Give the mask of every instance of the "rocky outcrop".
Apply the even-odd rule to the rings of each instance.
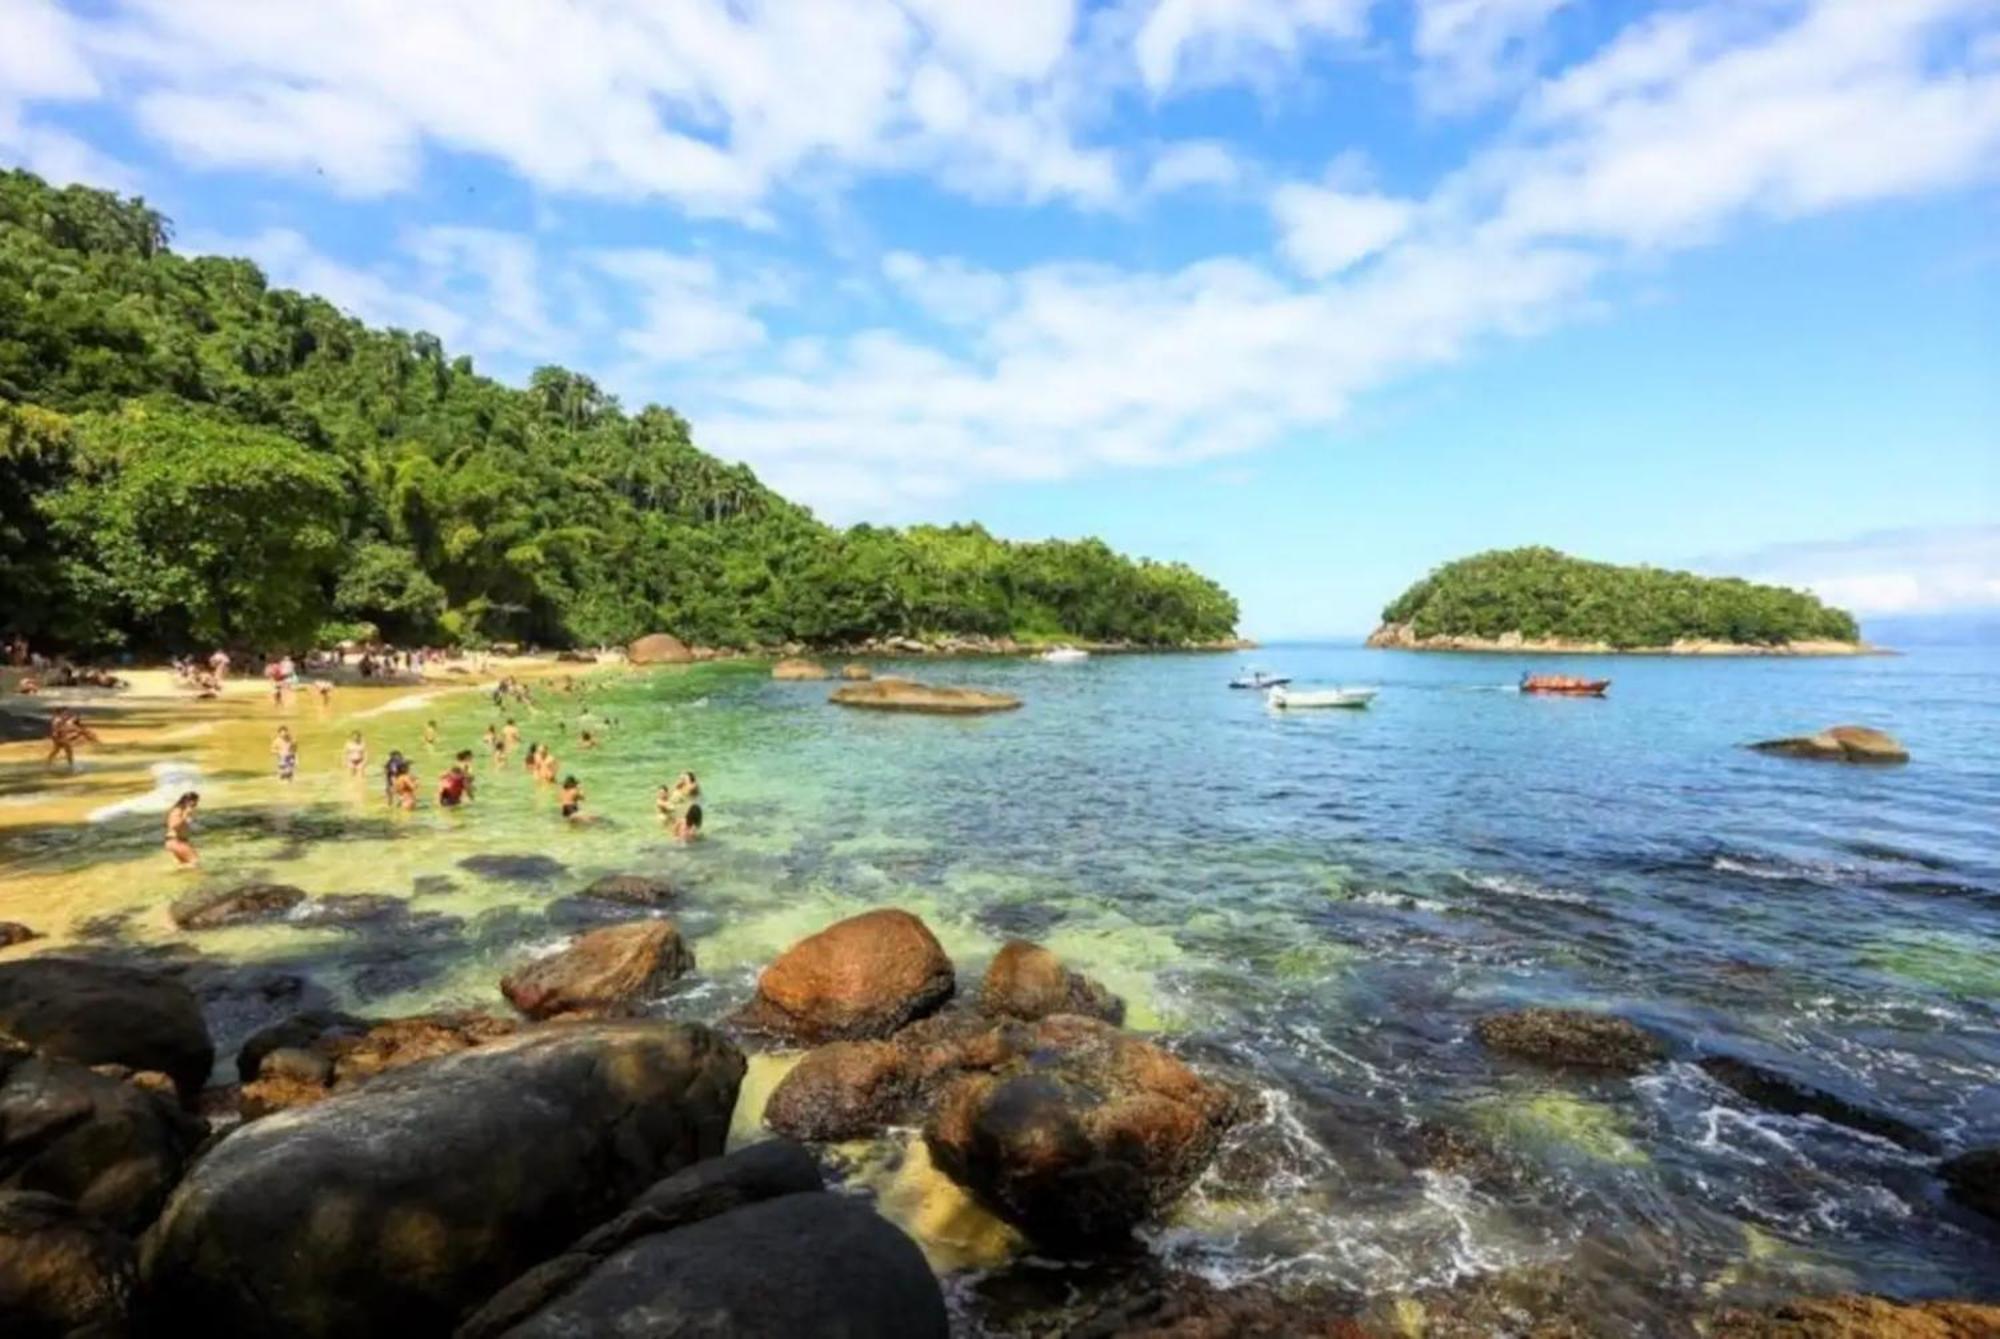
[[[248,883],[227,889],[194,890],[177,898],[169,906],[170,917],[179,928],[186,930],[206,929],[280,919],[307,900],[307,892],[294,886],[270,883]]]
[[[686,645],[677,638],[662,632],[640,637],[628,645],[626,653],[628,662],[635,665],[674,664],[690,663],[696,658]]]
[[[840,673],[840,678],[847,681],[870,681],[873,677],[873,673],[870,667],[864,664],[856,663],[849,663],[842,666]]]
[[[940,1008],[952,995],[956,985],[952,964],[927,926],[916,915],[885,907],[844,920],[799,942],[771,963],[760,976],[755,996],[738,1016],[738,1023],[752,1030],[802,1042],[882,1037]]]
[[[458,860],[459,867],[473,874],[498,881],[518,883],[543,883],[559,877],[566,872],[566,867],[554,858],[539,854],[478,854]]]
[[[1380,625],[1366,638],[1365,646],[1376,649],[1527,655],[1662,655],[1757,658],[1764,657],[1830,657],[1885,654],[1880,649],[1865,642],[1807,639],[1776,643],[1743,643],[1687,638],[1652,646],[1617,646],[1608,641],[1553,637],[1529,637],[1515,630],[1490,637],[1454,634],[1421,635],[1408,623],[1389,622]]]
[[[1903,1303],[1865,1295],[1847,1294],[1826,1297],[1798,1299],[1762,1310],[1730,1310],[1717,1314],[1707,1332],[1714,1339],[1991,1339],[2000,1333],[2000,1306],[1946,1301]]]
[[[1758,1106],[1789,1116],[1809,1116],[1885,1139],[1918,1152],[1936,1152],[1936,1141],[1909,1123],[1868,1108],[1756,1062],[1737,1056],[1713,1055],[1702,1058],[1698,1065],[1712,1078]]]
[[[202,1122],[184,1113],[170,1094],[164,1097],[145,1086],[94,1072],[76,1063],[14,1049],[0,1052],[0,1188],[44,1192],[61,1197],[109,1225],[134,1232],[153,1218],[207,1129]]]
[[[41,933],[20,922],[0,921],[0,950],[43,937]]]
[[[694,956],[671,921],[648,920],[604,927],[581,935],[563,950],[528,962],[507,975],[500,984],[503,995],[524,1014],[534,1019],[617,1008],[653,995],[694,967]]]
[[[125,1333],[130,1323],[136,1271],[131,1241],[60,1197],[36,1192],[0,1191],[0,1331],[14,1339],[57,1339],[61,1336],[107,1339]]]
[[[370,1020],[334,1012],[314,1012],[289,1018],[252,1036],[238,1053],[237,1069],[244,1082],[239,1100],[241,1113],[247,1120],[323,1100],[337,1090],[351,1088],[383,1072],[476,1047],[515,1033],[520,1025],[513,1020],[477,1013],[443,1013],[385,1020]]]
[[[1053,952],[1026,940],[1014,940],[1004,944],[986,973],[980,995],[980,1008],[988,1014],[1034,1020],[1061,1013],[1098,1018],[1115,1025],[1124,1022],[1125,1003],[1095,980],[1065,968]]]
[[[500,1287],[613,1215],[660,1178],[721,1151],[745,1063],[738,1049],[704,1027],[624,1020],[549,1027],[381,1075],[364,1086],[278,1118],[248,1124],[215,1146],[183,1181],[142,1246],[141,1271],[156,1321],[165,1332],[301,1336],[444,1332]]]
[[[1164,1050],[1093,1019],[1058,1016],[1001,1030],[1005,1043],[992,1065],[959,1077],[944,1089],[923,1128],[934,1163],[990,1210],[1016,1225],[1045,1250],[1080,1251],[1118,1241],[1183,1195],[1213,1156],[1222,1135],[1241,1113],[1235,1094],[1204,1080]]]
[[[1965,1152],[1943,1163],[1939,1170],[1954,1199],[1968,1207],[2000,1222],[2000,1146]]]
[[[942,1087],[971,1068],[991,1069],[1008,1055],[1007,1035],[989,1020],[966,1010],[954,1010],[916,1022],[888,1039],[834,1042],[812,1050],[784,1076],[767,1101],[763,1119],[770,1129],[792,1137],[816,1142],[848,1140],[878,1135],[890,1127],[921,1124]]]
[[[778,660],[772,667],[771,676],[774,680],[793,681],[817,681],[831,677],[829,672],[824,666],[809,660],[794,658]]]
[[[957,715],[990,713],[1018,709],[1022,704],[1020,699],[1006,694],[968,688],[924,684],[901,678],[878,678],[871,681],[844,685],[833,692],[830,699],[833,703],[856,708],[929,714]]]
[[[581,891],[580,896],[600,900],[647,907],[662,905],[675,899],[678,894],[674,885],[664,878],[635,874],[613,874],[599,877]]]
[[[214,1049],[194,995],[183,985],[164,976],[114,964],[43,956],[0,965],[0,1031],[47,1055],[73,1060],[84,1065],[119,1064],[135,1071],[159,1071],[171,1076],[184,1101],[191,1102],[206,1082],[214,1061]]]
[[[1752,750],[1810,759],[1864,763],[1900,763],[1909,761],[1910,755],[1904,745],[1892,735],[1874,728],[1855,725],[1838,725],[1810,735],[1761,741],[1748,745]]]
[[[1586,1011],[1537,1007],[1515,1010],[1482,1018],[1474,1026],[1481,1043],[1496,1051],[1550,1065],[1623,1074],[1639,1073],[1663,1058],[1666,1049],[1654,1035],[1626,1019]]]

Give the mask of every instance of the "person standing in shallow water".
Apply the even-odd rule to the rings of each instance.
[[[183,794],[168,811],[165,822],[165,835],[164,848],[174,860],[178,870],[191,870],[198,867],[199,857],[191,842],[191,826],[200,798],[198,793],[190,791]]]
[[[276,760],[276,773],[279,781],[290,784],[295,778],[297,763],[297,744],[288,727],[280,725],[269,749]]]
[[[572,822],[582,822],[581,807],[584,798],[577,778],[572,774],[563,779],[559,793],[560,812],[563,818]]]
[[[367,760],[367,752],[361,731],[357,730],[351,733],[348,743],[344,746],[344,758],[351,777],[359,778],[363,773]]]
[[[431,720],[426,723],[422,736],[427,752],[435,752],[439,741],[439,732],[435,720]]]

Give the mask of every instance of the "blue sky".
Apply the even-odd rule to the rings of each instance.
[[[1007,536],[1097,533],[1125,549],[1196,563],[1240,594],[1248,632],[1269,637],[1354,633],[1425,568],[1478,548],[1537,541],[1608,559],[1689,565],[1806,585],[1868,614],[2000,605],[2000,0],[1008,0],[567,0],[343,0],[249,7],[231,0],[0,0],[0,162],[142,194],[176,220],[178,247],[254,256],[277,282],[320,292],[369,321],[430,330],[506,380],[548,361],[588,371],[633,405],[659,399],[687,413],[700,441],[840,522],[978,519]]]

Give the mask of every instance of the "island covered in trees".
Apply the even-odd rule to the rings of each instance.
[[[1544,546],[1484,552],[1446,564],[1414,584],[1383,610],[1383,624],[1368,639],[1369,646],[1425,650],[1590,652],[1603,651],[1703,654],[1849,654],[1869,651],[1851,614],[1826,605],[1811,594],[1782,587],[1643,566],[1624,566],[1578,559]]]
[[[627,410],[584,375],[544,366],[520,389],[481,375],[428,334],[370,328],[319,298],[273,287],[249,260],[174,254],[167,221],[140,200],[0,172],[0,591],[0,634],[82,652],[162,652],[209,645],[289,646],[379,636],[401,643],[609,644],[661,629],[709,645],[835,644],[941,634],[1187,646],[1231,638],[1238,605],[1219,585],[1181,564],[1132,560],[1095,541],[1004,542],[977,525],[834,528],[693,444],[688,423],[670,408]]]

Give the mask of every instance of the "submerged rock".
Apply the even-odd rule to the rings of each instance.
[[[672,921],[650,920],[605,927],[583,934],[562,951],[528,962],[503,978],[500,990],[513,1005],[531,1018],[546,1018],[561,1014],[612,1008],[648,997],[693,968],[695,960]]]
[[[1903,1303],[1865,1295],[1845,1294],[1826,1297],[1798,1299],[1762,1310],[1728,1310],[1717,1315],[1708,1331],[1713,1339],[1989,1339],[2000,1334],[2000,1306],[1946,1301]]]
[[[1019,698],[1006,694],[968,688],[925,684],[905,679],[885,677],[866,682],[843,685],[832,693],[830,701],[839,705],[868,709],[951,715],[991,713],[1016,709],[1023,705]]]
[[[1903,744],[1892,735],[1874,728],[1854,725],[1839,725],[1809,735],[1761,741],[1748,745],[1752,750],[1813,759],[1854,762],[1907,762],[1910,756]]]
[[[1493,1014],[1478,1020],[1474,1029],[1481,1042],[1493,1050],[1547,1064],[1625,1074],[1639,1073],[1664,1057],[1665,1047],[1653,1034],[1623,1018],[1580,1010],[1534,1007]]]
[[[125,1332],[130,1323],[137,1268],[131,1241],[60,1197],[36,1192],[0,1191],[0,1331],[15,1339],[67,1336],[89,1336],[106,1339]]]
[[[867,681],[873,679],[873,673],[868,665],[857,663],[849,663],[842,666],[839,676],[845,681]]]
[[[1054,953],[1031,942],[1014,939],[1001,947],[983,981],[979,1005],[985,1013],[1035,1020],[1059,1013],[1093,1016],[1113,1024],[1123,1024],[1125,1013],[1125,1002],[1093,979],[1065,968]]]
[[[1810,1116],[1885,1139],[1918,1152],[1935,1152],[1936,1140],[1907,1122],[1861,1106],[1764,1065],[1740,1057],[1715,1055],[1701,1058],[1699,1065],[1710,1077],[1757,1105],[1788,1116]]]
[[[77,1063],[15,1050],[0,1052],[0,1188],[46,1192],[77,1204],[82,1210],[115,1227],[134,1232],[150,1221],[179,1177],[186,1162],[206,1132],[205,1125],[147,1087],[93,1071]]]
[[[753,1030],[804,1042],[886,1036],[906,1024],[939,1009],[955,992],[954,968],[933,934],[919,918],[900,909],[882,908],[843,920],[795,944],[770,964],[760,976],[754,998],[737,1017],[740,1024]]]
[[[233,888],[192,891],[173,900],[168,912],[178,927],[185,930],[205,929],[280,919],[307,900],[307,892],[295,886],[272,883],[247,883]]]
[[[774,664],[771,673],[772,679],[786,681],[810,681],[823,680],[830,677],[829,671],[823,666],[811,661],[800,659],[783,659]]]
[[[923,1130],[934,1163],[990,1209],[1048,1249],[1087,1249],[1118,1240],[1181,1197],[1212,1158],[1222,1135],[1241,1113],[1234,1094],[1203,1079],[1161,1048],[1092,1019],[1064,1015],[999,1031],[1005,1043],[987,1068],[958,1077],[942,1092]]]
[[[560,877],[567,869],[562,863],[548,856],[536,854],[483,854],[466,857],[457,862],[459,867],[478,876],[504,882],[541,883]]]
[[[2000,1220],[2000,1146],[1965,1152],[1943,1163],[1939,1170],[1953,1197],[1961,1203],[1996,1220]]]
[[[310,899],[288,918],[298,924],[311,925],[353,925],[390,920],[408,915],[408,903],[400,896],[383,893],[361,893],[357,894],[332,894]]]
[[[695,657],[687,646],[677,638],[662,632],[640,637],[628,645],[626,653],[629,663],[638,665],[690,663]]]
[[[742,1053],[712,1031],[693,1025],[624,1021],[545,1028],[383,1075],[363,1087],[278,1118],[248,1124],[215,1146],[183,1181],[142,1248],[141,1270],[158,1322],[168,1332],[301,1336],[445,1332],[492,1292],[614,1214],[661,1177],[720,1152],[744,1068]]]
[[[214,1049],[194,995],[182,984],[163,975],[114,964],[47,956],[0,964],[0,1033],[11,1035],[41,1053],[91,1065],[111,1063],[169,1074],[185,1102],[191,1102],[205,1083],[214,1062]]]
[[[638,906],[657,906],[674,900],[679,892],[672,883],[664,878],[635,874],[613,874],[599,877],[581,891],[580,896]]]

